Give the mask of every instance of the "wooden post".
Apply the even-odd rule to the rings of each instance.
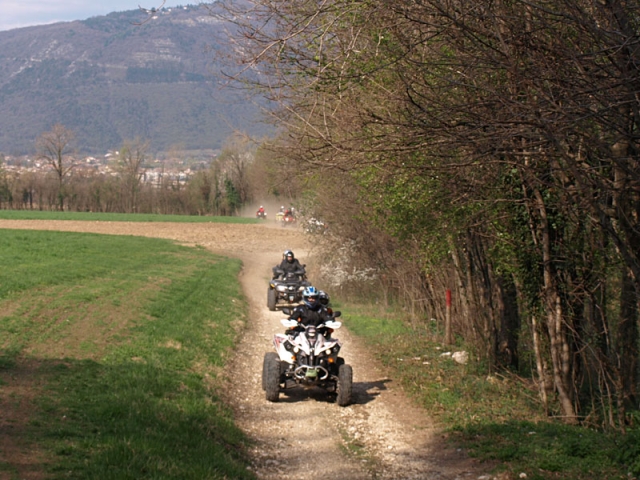
[[[452,345],[453,343],[452,333],[451,318],[451,290],[447,289],[446,292],[446,306],[445,329],[445,336],[444,341],[445,345]]]

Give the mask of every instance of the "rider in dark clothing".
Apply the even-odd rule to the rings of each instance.
[[[282,262],[277,266],[273,267],[273,279],[280,277],[280,276],[285,277],[290,273],[300,277],[304,276],[306,272],[304,268],[294,256],[293,252],[290,250],[284,251]]]
[[[331,313],[319,301],[319,292],[315,287],[309,286],[304,289],[303,294],[303,305],[296,306],[288,318],[291,320],[295,320],[300,324],[306,326],[310,325],[317,326],[333,320]],[[304,330],[300,327],[291,327],[292,332],[298,332]],[[326,335],[327,331],[322,333]]]

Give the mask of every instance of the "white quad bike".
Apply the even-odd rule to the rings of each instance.
[[[278,401],[280,391],[295,386],[301,386],[305,388],[318,387],[323,388],[328,392],[336,395],[336,403],[341,406],[346,406],[351,403],[352,389],[352,367],[344,362],[343,358],[338,356],[342,342],[329,336],[325,337],[324,332],[331,332],[339,328],[343,323],[333,320],[317,326],[303,326],[294,320],[284,319],[280,322],[287,328],[299,326],[305,329],[296,335],[275,333],[273,341],[276,352],[267,352],[264,357],[262,377],[262,387],[266,394],[266,400],[273,402]],[[340,316],[340,312],[335,312],[334,317]]]

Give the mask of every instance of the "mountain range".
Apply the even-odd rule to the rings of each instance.
[[[232,56],[233,52],[219,41],[228,28],[201,5],[158,10],[151,17],[138,10],[113,13],[84,20],[0,31],[0,154],[19,155],[35,153],[35,139],[58,122],[74,132],[79,153],[95,154],[120,147],[124,141],[138,138],[149,141],[151,151],[219,149],[235,129],[254,135],[266,135],[271,128],[260,120],[258,101],[247,97],[246,93],[227,86],[221,75],[220,58]]]

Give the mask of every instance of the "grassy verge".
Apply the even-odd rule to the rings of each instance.
[[[0,237],[0,364],[1,445],[10,447],[0,449],[0,478],[46,478],[109,479],[190,479],[255,478],[247,468],[246,439],[233,423],[230,411],[217,395],[220,387],[219,375],[244,315],[244,304],[236,278],[240,262],[215,256],[202,249],[181,247],[166,240],[53,232],[5,230]]]
[[[640,429],[625,434],[599,431],[583,427],[571,427],[549,419],[541,410],[536,393],[531,384],[517,377],[488,375],[483,366],[472,360],[465,366],[454,362],[436,339],[442,339],[434,323],[412,328],[392,312],[382,312],[374,308],[355,305],[342,305],[343,318],[350,331],[363,338],[380,359],[411,394],[450,434],[450,439],[481,460],[498,461],[502,479],[524,478],[537,480],[548,479],[630,479],[640,476]]]
[[[146,214],[95,213],[87,212],[67,212],[45,211],[15,210],[0,210],[0,219],[11,220],[61,220],[94,221],[145,222],[178,222],[201,223],[243,223],[248,224],[259,223],[259,220],[254,218],[222,216],[198,216],[176,215]]]

